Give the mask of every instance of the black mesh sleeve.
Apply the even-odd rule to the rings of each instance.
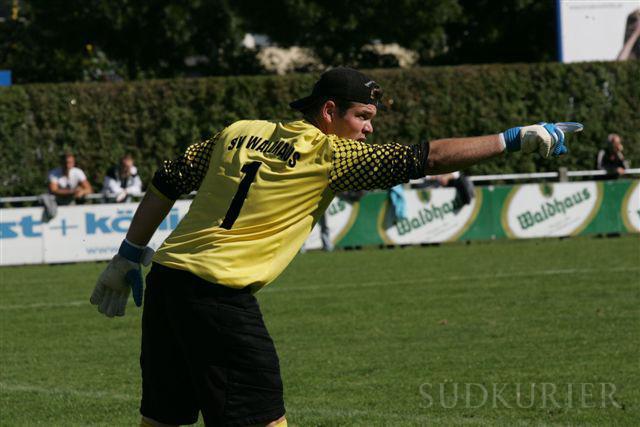
[[[218,135],[206,141],[194,144],[188,147],[183,155],[171,161],[164,161],[162,165],[156,172],[153,178],[152,183],[154,187],[168,198],[174,200],[178,199],[183,194],[187,194],[199,188],[208,170],[211,155],[217,141]]]
[[[390,188],[400,183],[404,183],[424,176],[429,150],[428,142],[411,145],[392,144],[374,145],[347,139],[333,140],[333,155],[329,186],[334,192],[380,189]]]

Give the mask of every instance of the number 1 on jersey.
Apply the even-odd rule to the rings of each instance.
[[[220,227],[228,230],[231,229],[237,218],[248,194],[249,189],[255,178],[259,168],[263,163],[259,161],[256,161],[243,165],[241,169],[245,174],[239,185],[238,189],[232,200],[231,204]]]

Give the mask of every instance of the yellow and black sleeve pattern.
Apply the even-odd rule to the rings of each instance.
[[[209,140],[191,145],[187,149],[184,154],[174,160],[164,161],[162,165],[155,173],[151,184],[159,191],[168,198],[172,200],[176,200],[183,194],[187,194],[199,188],[208,170],[211,156],[219,134]]]
[[[422,178],[425,174],[426,164],[429,152],[429,142],[419,144],[409,145],[394,144],[374,145],[348,139],[333,140],[333,156],[329,179],[329,186],[335,192],[392,188],[398,184],[407,182],[411,179]]]

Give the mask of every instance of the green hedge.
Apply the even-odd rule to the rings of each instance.
[[[34,195],[44,191],[47,171],[57,165],[59,155],[66,147],[76,152],[79,166],[83,168],[96,188],[100,187],[105,172],[125,151],[134,153],[143,181],[148,181],[160,160],[173,157],[189,144],[208,136],[235,120],[245,118],[287,119],[297,117],[287,106],[289,101],[307,93],[318,75],[291,75],[283,77],[240,77],[164,80],[122,83],[34,84],[0,89],[0,195]],[[634,165],[640,165],[640,151],[637,147],[640,104],[640,61],[623,63],[531,64],[443,67],[402,70],[374,70],[369,72],[385,89],[385,97],[394,101],[391,110],[381,113],[375,121],[374,142],[396,141],[409,143],[424,139],[495,133],[511,126],[547,120],[584,122],[585,132],[569,141],[570,155],[558,161],[548,161],[518,154],[507,156],[473,167],[469,172],[476,174],[543,171],[565,166],[572,170],[593,168],[597,150],[610,132],[620,132],[625,142],[625,153]]]

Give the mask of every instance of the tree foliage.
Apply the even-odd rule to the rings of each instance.
[[[19,0],[18,20],[8,16],[0,23],[0,67],[12,69],[16,83],[131,79],[234,74],[255,74],[263,72],[255,58],[255,53],[243,48],[241,41],[245,33],[262,33],[283,47],[295,45],[312,49],[324,64],[364,67],[397,66],[397,62],[373,57],[361,48],[373,42],[395,43],[418,52],[420,64],[446,64],[504,62],[534,62],[550,60],[555,57],[555,7],[552,1],[522,0],[348,0],[330,2],[323,0],[193,0],[187,1],[165,0],[146,1],[140,0]],[[10,14],[10,9],[3,8],[0,13]]]
[[[238,0],[237,5],[250,30],[266,34],[278,43],[286,46],[293,45],[312,47],[325,63],[359,66],[362,59],[361,47],[376,40],[385,43],[396,43],[419,52],[421,56],[428,58],[440,55],[446,51],[447,41],[445,25],[458,19],[463,13],[457,0],[370,0],[329,2],[317,0],[276,0],[257,4],[250,0]],[[276,23],[287,23],[282,25]]]
[[[0,56],[0,60],[15,71],[16,81],[65,81],[82,80],[96,55],[102,52],[103,62],[113,67],[112,74],[128,79],[181,76],[190,74],[217,75],[236,72],[239,66],[251,72],[252,63],[242,52],[240,41],[244,33],[239,26],[239,20],[226,0],[192,0],[185,2],[158,0],[151,2],[136,0],[24,0],[21,12],[22,19],[18,21],[9,20],[2,28],[7,41]]]
[[[556,35],[555,2],[535,0],[512,0],[506,1],[484,0],[458,0],[463,12],[456,20],[448,23],[446,29],[449,45],[448,53],[439,58],[437,62],[453,64],[468,63],[533,62],[552,61],[556,59]]]

